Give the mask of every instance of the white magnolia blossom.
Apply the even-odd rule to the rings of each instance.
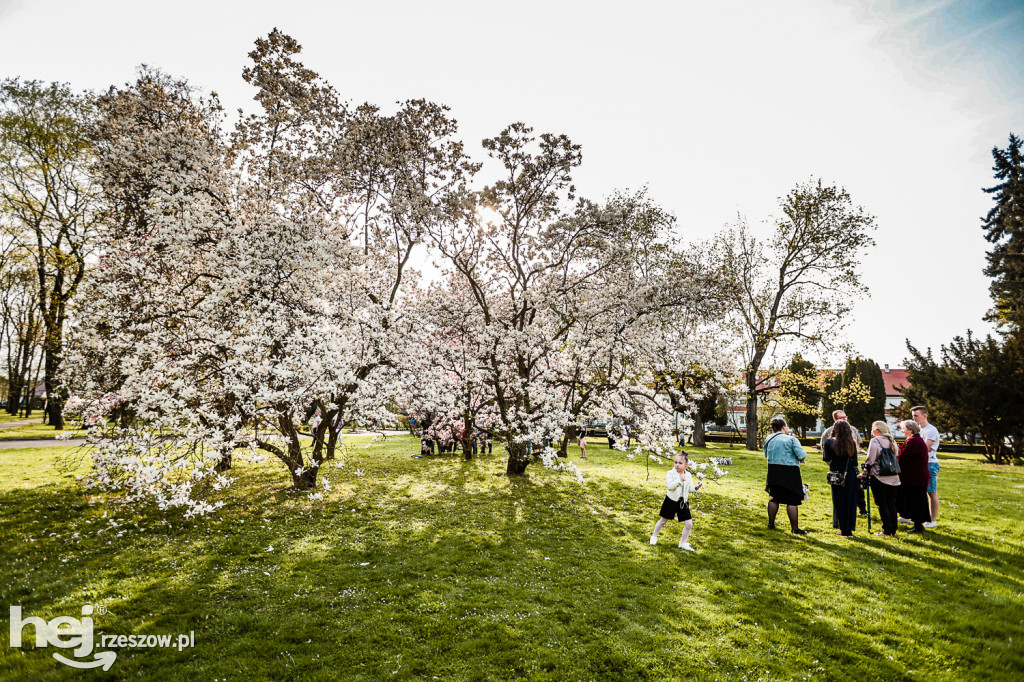
[[[206,515],[224,503],[210,501],[228,487],[235,454],[250,462],[273,456],[311,501],[330,489],[322,464],[334,458],[342,425],[356,419],[387,418],[395,401],[431,420],[428,436],[465,443],[485,432],[508,449],[506,473],[519,476],[534,459],[585,480],[576,464],[558,457],[554,445],[568,438],[571,425],[588,418],[607,422],[623,449],[628,424],[633,455],[669,456],[678,439],[677,411],[686,411],[700,388],[665,379],[696,375],[713,384],[734,373],[734,354],[716,327],[723,284],[673,237],[674,221],[642,193],[616,194],[602,205],[576,198],[570,175],[581,159],[579,148],[563,136],[533,134],[518,123],[483,144],[505,177],[475,192],[469,184],[478,167],[466,159],[446,108],[419,100],[406,102],[391,116],[370,105],[350,108],[314,73],[293,59],[299,45],[276,30],[258,43],[243,77],[256,88],[259,111],[240,120],[229,137],[221,133],[217,98],[201,99],[185,84],[147,71],[131,87],[111,90],[100,102],[98,170],[110,223],[101,245],[102,256],[80,296],[69,352],[77,400],[69,403],[90,425],[94,468],[85,485],[120,493],[129,501],[182,509],[187,517]],[[409,264],[414,250],[431,248],[443,275],[424,289]],[[312,442],[301,440],[307,420]]]
[[[203,498],[231,482],[216,475],[230,469],[234,451],[268,453],[283,462],[297,489],[315,487],[320,463],[333,457],[341,422],[384,415],[399,376],[395,360],[409,332],[402,291],[417,279],[407,262],[430,225],[450,219],[466,166],[445,108],[422,101],[408,102],[392,117],[366,106],[348,112],[327,84],[292,58],[299,46],[278,31],[258,42],[245,78],[257,87],[262,111],[241,120],[228,145],[218,129],[219,107],[163,75],[144,72],[135,85],[110,92],[102,101],[100,174],[113,223],[102,245],[102,256],[80,300],[72,351],[76,373],[72,378],[93,434],[94,485],[166,507],[185,507],[187,515],[206,514],[214,507]],[[314,430],[312,447],[303,445],[299,430],[311,407],[324,417]]]
[[[483,144],[507,175],[478,194],[478,208],[469,221],[434,225],[431,240],[451,278],[449,298],[470,300],[457,308],[471,331],[453,343],[463,364],[472,374],[471,389],[494,414],[489,430],[508,450],[507,474],[522,474],[533,457],[553,467],[555,461],[541,454],[548,442],[568,439],[571,425],[584,419],[632,424],[637,451],[667,452],[676,442],[674,407],[682,403],[658,388],[658,373],[663,366],[702,367],[707,374],[720,377],[732,372],[733,355],[716,342],[710,320],[721,311],[721,282],[692,259],[683,256],[671,236],[673,221],[641,193],[615,195],[603,206],[575,198],[570,171],[580,163],[579,148],[563,136],[541,135],[537,139],[526,125],[514,124]],[[451,405],[466,405],[466,401],[452,398]],[[455,391],[467,389],[465,378]]]

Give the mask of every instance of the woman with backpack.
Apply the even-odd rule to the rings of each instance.
[[[870,488],[878,507],[882,522],[882,532],[875,534],[885,537],[895,537],[897,532],[897,494],[900,483],[900,471],[896,453],[897,447],[886,421],[875,421],[872,425],[872,436],[865,461],[866,471],[861,476],[868,476]]]
[[[845,421],[837,421],[833,429],[832,436],[825,441],[823,460],[829,464],[828,481],[831,487],[834,516],[838,523],[841,536],[852,537],[856,524],[858,489],[859,485],[857,455],[858,450],[851,425]]]

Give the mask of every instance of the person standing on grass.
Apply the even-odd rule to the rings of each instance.
[[[857,454],[857,447],[853,433],[853,428],[845,421],[836,421],[831,436],[824,443],[823,461],[828,462],[831,474],[845,478],[841,485],[830,485],[833,505],[833,517],[837,520],[841,536],[851,537],[856,526],[857,510],[857,492],[859,488]]]
[[[915,524],[910,533],[921,533],[925,531],[924,523],[929,521],[930,517],[927,489],[929,480],[928,461],[928,446],[920,435],[920,426],[912,420],[905,420],[902,427],[907,437],[900,450],[898,461],[900,467],[898,497],[899,522]]]
[[[881,517],[883,530],[875,535],[886,537],[895,537],[897,533],[897,494],[900,483],[899,474],[882,475],[879,460],[882,450],[889,449],[895,452],[897,447],[886,421],[875,421],[872,425],[872,439],[869,444],[868,453],[865,461],[866,471],[862,476],[868,476],[870,488],[874,496]]]
[[[688,541],[692,528],[692,517],[689,507],[689,494],[700,489],[702,482],[694,486],[692,476],[687,470],[688,464],[688,456],[684,451],[674,456],[674,467],[666,473],[666,483],[667,493],[660,510],[660,517],[655,526],[654,531],[650,538],[650,545],[656,545],[658,536],[665,524],[675,517],[684,524],[680,541],[678,547],[686,551],[695,551]]]
[[[768,504],[768,529],[774,529],[776,516],[780,505],[786,505],[792,533],[802,535],[808,532],[799,528],[799,507],[802,503],[804,494],[800,468],[807,456],[798,439],[788,434],[788,427],[784,418],[776,418],[771,421],[772,434],[766,438],[764,445],[764,453],[768,461],[768,467],[765,490],[770,496]]]
[[[849,424],[846,412],[840,409],[833,411],[832,416],[834,424],[823,432],[820,440],[819,449],[824,453],[825,441],[831,437],[836,424],[843,422]],[[858,488],[857,495],[857,506],[861,516],[867,516],[867,509],[865,495],[863,490]],[[862,442],[861,435],[857,429],[850,424],[857,449],[859,450]],[[833,528],[839,528],[837,519],[833,517]]]
[[[929,448],[928,461],[929,479],[927,490],[929,501],[930,520],[923,524],[925,528],[936,528],[940,503],[937,491],[937,478],[940,467],[937,452],[940,442],[940,438],[937,428],[928,422],[928,409],[924,406],[914,406],[912,410],[912,418],[921,427],[921,437]]]
[[[587,459],[586,452],[586,441],[587,431],[585,426],[581,423],[577,428],[577,441],[581,451],[581,459]]]

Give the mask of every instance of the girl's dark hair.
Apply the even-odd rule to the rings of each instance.
[[[688,455],[685,451],[681,450],[680,452],[676,453],[676,455],[674,455],[673,460],[674,462],[675,457],[682,456],[688,462],[689,460]]]
[[[852,427],[845,421],[838,421],[833,428],[832,436],[835,440],[835,449],[838,457],[843,458],[855,457],[857,452],[857,445],[854,439]]]

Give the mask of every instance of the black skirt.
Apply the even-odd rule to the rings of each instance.
[[[670,519],[677,517],[680,522],[684,522],[688,520],[692,519],[688,503],[683,501],[682,497],[677,501],[671,499],[670,497],[666,496],[661,506],[660,513],[660,518]]]
[[[803,501],[803,485],[799,466],[781,465],[768,463],[768,468],[765,491],[770,494],[770,499],[780,505],[799,506]]]
[[[899,516],[913,520],[916,525],[931,521],[929,501],[926,486],[916,486],[901,484],[897,489],[897,505]]]

